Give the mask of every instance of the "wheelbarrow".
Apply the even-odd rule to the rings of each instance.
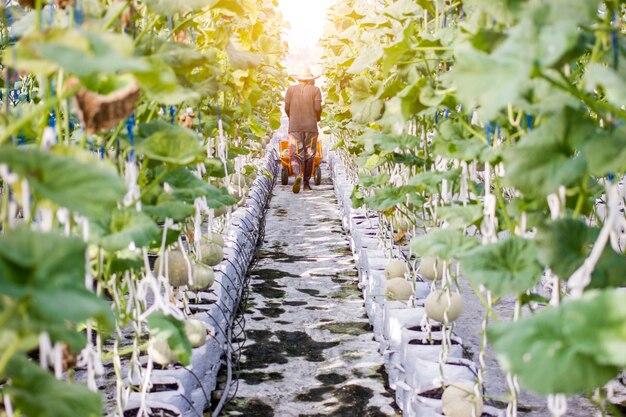
[[[281,185],[287,185],[289,181],[289,177],[295,175],[292,169],[292,159],[294,153],[289,139],[279,141],[279,146],[280,158],[282,167],[281,172]],[[313,161],[313,173],[314,185],[320,185],[321,183],[322,175],[320,165],[322,158],[322,147],[321,142],[318,138],[317,142],[316,151]]]

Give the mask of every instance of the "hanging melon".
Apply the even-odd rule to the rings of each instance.
[[[208,234],[206,237],[208,240],[222,247],[226,246],[225,245],[225,242],[223,237],[221,234],[214,232],[209,236]]]
[[[206,342],[207,336],[207,330],[203,322],[199,320],[195,319],[190,319],[185,321],[185,332],[193,349],[203,346]]]
[[[437,280],[441,279],[443,275],[444,269],[443,261],[439,260],[434,257],[423,257],[420,262],[419,272],[421,276],[425,279],[430,281]]]
[[[446,291],[442,289],[438,289],[431,292],[427,297],[425,301],[425,309],[427,317],[435,321],[442,323],[444,322],[444,313],[447,312],[448,323],[454,321],[461,315],[463,308],[463,301],[461,295],[451,290],[449,299]]]
[[[173,287],[177,287],[187,285],[189,278],[189,266],[183,254],[180,250],[173,250],[168,252],[167,259],[167,271],[163,270],[167,275],[169,282]],[[154,267],[154,272],[158,273],[161,268],[161,263],[164,259],[163,256],[159,256],[156,261]]]
[[[162,366],[166,366],[177,361],[177,356],[171,349],[168,344],[167,338],[163,337],[158,337],[150,340],[148,347],[148,353],[154,362]]]
[[[398,259],[390,259],[384,271],[385,277],[389,279],[401,277],[405,277],[408,272],[408,267],[405,261]]]
[[[385,288],[385,295],[388,300],[406,301],[410,299],[413,294],[413,288],[410,282],[409,282],[404,278],[394,278],[387,280]]]
[[[451,384],[444,391],[442,397],[442,410],[445,416],[450,417],[481,417],[483,409],[483,401],[481,396],[476,396],[474,389],[474,384],[470,382],[465,381]]]
[[[204,290],[209,288],[213,285],[214,281],[214,272],[212,268],[208,266],[201,264],[194,264],[192,267],[192,282],[187,284],[191,291],[199,291]]]
[[[223,247],[218,244],[211,241],[205,237],[203,237],[200,242],[199,249],[198,258],[200,263],[210,266],[214,266],[219,264],[223,260],[224,254]]]
[[[217,217],[221,217],[227,214],[230,206],[222,206],[214,210],[214,217],[219,218]]]

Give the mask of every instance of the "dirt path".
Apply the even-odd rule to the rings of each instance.
[[[356,283],[357,274],[347,238],[342,230],[338,206],[330,182],[327,167],[323,165],[323,182],[311,192],[291,193],[291,186],[276,185],[266,221],[266,233],[255,264],[251,271],[250,295],[246,310],[246,342],[243,349],[239,386],[236,398],[224,410],[224,416],[267,417],[312,417],[316,416],[361,417],[396,416],[398,412],[392,394],[387,390],[382,357],[378,352]]]

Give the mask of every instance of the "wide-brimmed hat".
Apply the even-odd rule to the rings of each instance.
[[[311,70],[308,66],[305,66],[300,69],[297,74],[292,74],[291,77],[292,77],[299,81],[305,81],[314,80],[320,77],[320,75],[314,76]]]

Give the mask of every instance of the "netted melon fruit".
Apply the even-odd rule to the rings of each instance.
[[[192,268],[192,282],[188,284],[190,291],[197,291],[204,290],[209,288],[213,285],[214,281],[214,272],[212,268],[208,266],[200,264],[194,264]]]
[[[213,243],[214,243],[224,248],[225,244],[225,243],[224,239],[222,235],[216,232],[214,232],[210,235],[206,235],[206,239]]]
[[[409,300],[413,293],[413,288],[410,282],[403,278],[394,278],[387,280],[385,288],[385,295],[388,300],[392,300],[403,301]]]
[[[158,337],[150,340],[148,347],[148,353],[154,362],[162,366],[166,366],[177,361],[177,356],[171,349],[168,344],[167,338],[163,337]]]
[[[425,310],[427,317],[435,321],[442,323],[444,322],[444,313],[447,313],[447,318],[448,322],[456,321],[461,314],[463,309],[463,301],[461,295],[450,290],[449,297],[444,289],[438,289],[431,292],[427,297],[425,301]]]
[[[443,275],[444,269],[443,261],[439,260],[434,257],[423,257],[421,260],[419,270],[420,274],[424,279],[432,281],[441,279]]]
[[[163,273],[167,275],[169,281],[172,286],[177,287],[182,286],[187,284],[189,279],[189,266],[183,254],[180,250],[173,250],[168,252],[167,259],[167,270],[163,266]],[[163,256],[159,256],[155,262],[154,271],[157,274],[161,268],[161,263],[164,259]]]
[[[385,277],[389,279],[401,277],[405,277],[408,272],[408,268],[406,262],[400,259],[390,259],[384,271]]]
[[[242,173],[234,173],[229,176],[229,182],[231,186],[231,187],[235,187],[242,186],[240,187],[248,186],[250,185],[252,181],[251,177],[249,177]]]
[[[214,210],[214,217],[220,217],[226,215],[230,206],[222,206]]]
[[[185,332],[193,349],[203,346],[206,342],[207,336],[207,330],[203,322],[199,320],[195,319],[190,319],[185,321]]]
[[[232,184],[228,187],[228,191],[230,195],[234,198],[239,201],[244,199],[247,195],[249,191],[249,188],[244,184],[240,187],[236,184]]]
[[[444,391],[442,397],[442,409],[445,416],[450,417],[481,417],[483,409],[483,402],[482,397],[475,394],[474,388],[474,384],[470,382],[465,381],[451,384]]]
[[[223,247],[209,240],[206,237],[201,240],[199,247],[198,260],[203,264],[210,266],[214,266],[219,264],[223,260],[224,254]]]

